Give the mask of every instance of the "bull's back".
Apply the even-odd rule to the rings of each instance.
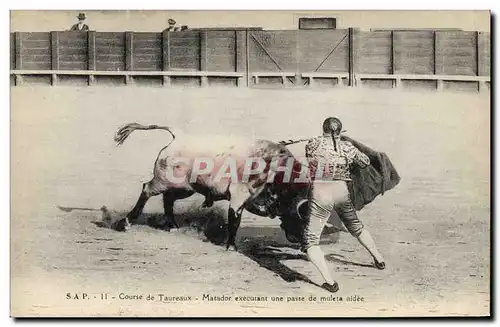
[[[187,183],[172,184],[167,175],[169,168],[173,172],[175,177],[186,176],[190,182],[206,184],[206,186],[214,186],[213,182],[209,182],[219,173],[223,173],[228,165],[240,172],[246,160],[255,154],[255,145],[258,141],[246,138],[237,138],[218,135],[183,135],[177,138],[168,146],[161,150],[156,161],[155,168],[155,178],[159,179],[170,186],[179,186],[181,187]],[[212,166],[208,173],[201,174],[201,177],[194,181],[190,178],[193,171],[193,167],[200,169],[206,169],[208,164]],[[230,182],[226,179],[218,180],[219,188],[223,189]]]

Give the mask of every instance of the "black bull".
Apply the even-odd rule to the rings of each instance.
[[[173,216],[173,208],[175,201],[189,197],[196,192],[205,196],[204,207],[210,207],[214,201],[226,200],[230,202],[226,227],[226,247],[235,247],[235,237],[240,224],[242,212],[246,210],[259,216],[273,218],[278,216],[281,221],[280,226],[284,231],[288,240],[293,243],[301,242],[302,235],[308,216],[308,208],[307,201],[311,184],[309,176],[304,180],[302,162],[296,159],[284,144],[277,143],[266,140],[257,140],[247,143],[247,153],[251,157],[262,158],[266,164],[264,172],[250,176],[244,185],[248,195],[243,201],[235,202],[232,196],[236,191],[235,187],[237,183],[226,182],[211,186],[206,179],[199,178],[195,181],[172,185],[165,182],[160,176],[165,167],[166,158],[178,155],[183,151],[171,149],[175,137],[170,128],[153,125],[145,126],[133,123],[126,125],[118,130],[115,136],[115,141],[120,145],[135,130],[144,130],[161,129],[169,131],[174,139],[161,151],[155,163],[155,177],[149,182],[144,184],[141,194],[135,206],[126,218],[122,220],[117,229],[124,230],[140,216],[146,203],[151,196],[162,194],[164,206],[165,224],[164,228],[168,230],[173,227],[178,227]],[[357,210],[361,210],[365,205],[371,202],[379,195],[395,187],[400,182],[400,177],[386,154],[375,151],[364,145],[343,135],[343,139],[347,140],[370,158],[371,164],[365,169],[354,168],[351,173],[352,181],[348,183],[350,195]],[[271,163],[278,163],[278,167],[286,167],[290,160],[294,164],[288,166],[292,172],[271,168]],[[218,153],[217,156],[231,156],[231,151],[227,153]],[[272,170],[274,178],[268,183],[268,177]]]

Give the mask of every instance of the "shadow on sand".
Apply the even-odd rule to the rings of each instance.
[[[280,228],[276,226],[246,226],[242,224],[238,230],[237,243],[238,251],[257,263],[262,267],[272,272],[287,282],[302,281],[320,287],[306,276],[291,269],[283,263],[288,260],[308,260],[306,255],[299,251],[300,246],[289,242]],[[201,209],[186,211],[176,215],[175,219],[181,230],[193,232],[204,241],[220,246],[225,246],[226,235],[224,210],[217,207],[207,209]],[[136,225],[143,225],[162,230],[161,223],[163,218],[162,214],[143,213]],[[103,228],[113,229],[113,222],[101,220],[96,220],[91,222],[98,227]],[[101,209],[83,208],[58,208],[66,212],[70,212],[74,210],[97,211],[98,217],[102,217]],[[125,216],[127,212],[112,212],[111,217],[114,223]],[[345,264],[360,265],[344,260],[333,257],[329,259]],[[339,235],[333,235],[328,243],[336,243]]]
[[[372,264],[367,264],[350,261],[342,258],[344,256],[337,254],[329,254],[325,256],[325,259],[328,261],[339,263],[345,265],[353,266],[364,267],[372,268],[375,266]]]

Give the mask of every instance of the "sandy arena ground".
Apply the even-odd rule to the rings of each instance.
[[[182,316],[317,316],[489,315],[490,305],[490,101],[488,95],[439,93],[404,93],[400,91],[324,90],[178,89],[131,86],[115,87],[24,86],[11,89],[12,117],[11,313],[15,316],[123,315]],[[331,295],[318,287],[323,279],[297,247],[286,242],[276,220],[245,214],[238,236],[239,252],[228,252],[221,246],[208,241],[203,229],[228,205],[222,202],[209,209],[199,209],[201,198],[196,196],[178,203],[174,209],[187,225],[199,224],[199,228],[185,227],[169,233],[144,225],[135,226],[126,234],[97,226],[101,212],[84,210],[62,211],[57,206],[97,209],[104,205],[121,217],[135,204],[143,182],[149,181],[156,154],[169,139],[163,131],[135,132],[122,147],[115,147],[112,136],[120,125],[130,122],[173,126],[200,133],[215,132],[279,140],[319,135],[323,118],[332,115],[340,116],[349,136],[388,154],[402,177],[401,184],[359,212],[360,217],[375,239],[387,262],[387,270],[380,271],[371,266],[370,256],[349,234],[341,233],[337,243],[324,239],[323,249],[340,287],[336,300],[320,298]],[[153,198],[146,207],[145,216],[162,215],[161,198]],[[155,295],[155,300],[120,300],[119,293],[131,295]],[[190,301],[158,301],[158,294],[193,297]],[[235,296],[268,296],[268,301],[234,301]],[[202,294],[233,297],[228,301],[206,301]],[[363,301],[346,301],[351,296],[363,297]],[[299,155],[303,144],[290,147]],[[108,300],[101,300],[101,293],[107,293]],[[283,302],[270,299],[282,296]],[[306,301],[297,301],[303,295]]]

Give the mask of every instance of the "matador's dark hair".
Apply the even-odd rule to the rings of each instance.
[[[342,130],[342,123],[339,118],[333,117],[328,117],[323,123],[323,132],[326,133],[339,135]],[[336,126],[336,128],[333,128],[333,124],[337,125]]]

